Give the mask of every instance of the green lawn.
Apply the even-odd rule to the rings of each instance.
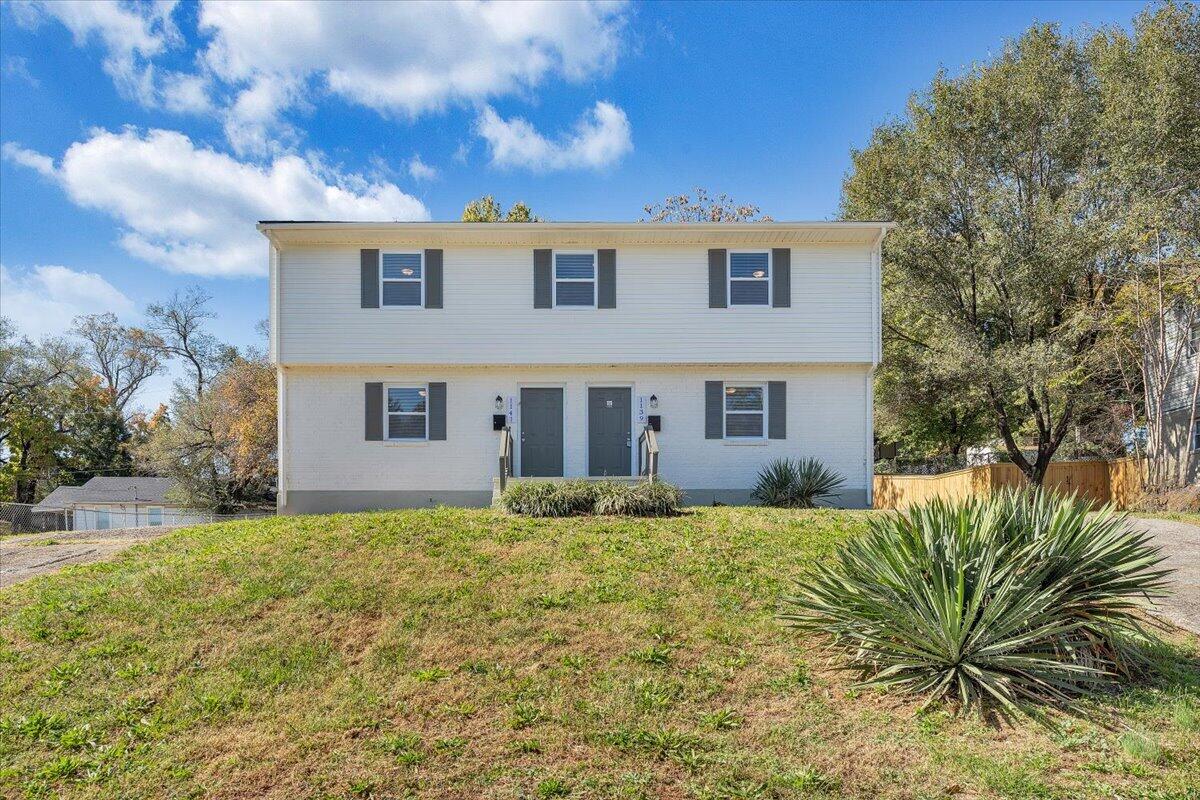
[[[1200,675],[1197,640],[1179,635],[1162,651],[1157,679],[1093,709],[1107,724],[1065,718],[1055,731],[1028,723],[1000,728],[938,710],[919,715],[914,699],[851,690],[849,678],[830,671],[813,644],[778,626],[772,615],[788,580],[864,524],[866,512],[705,508],[668,520],[578,519],[534,522],[487,511],[446,510],[275,519],[191,528],[127,552],[115,561],[35,580],[0,593],[0,795],[108,797],[550,797],[1196,798],[1200,779]]]

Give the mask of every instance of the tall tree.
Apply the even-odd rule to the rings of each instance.
[[[1200,319],[1200,10],[1195,5],[1168,3],[1138,16],[1131,35],[1119,27],[1101,31],[1088,42],[1087,53],[1094,69],[1101,107],[1097,132],[1105,155],[1095,191],[1110,243],[1110,260],[1122,266],[1124,278],[1109,320],[1108,353],[1121,378],[1131,415],[1129,427],[1146,426],[1149,481],[1153,487],[1168,488],[1189,472],[1186,461],[1198,457],[1184,442],[1169,442],[1168,416],[1185,419],[1184,439],[1197,421],[1200,358],[1192,353],[1191,331]]]
[[[683,194],[668,196],[663,202],[648,204],[643,207],[643,222],[662,223],[685,223],[708,222],[720,223],[741,222],[773,222],[770,216],[762,215],[759,206],[752,204],[737,204],[728,195],[723,193],[714,198],[704,188],[696,187],[691,194]]]
[[[868,147],[852,154],[853,168],[843,187],[843,214],[849,218],[892,218],[901,224],[884,245],[886,327],[893,336],[905,338],[936,360],[940,371],[985,397],[995,428],[1010,457],[1031,483],[1039,484],[1081,407],[1092,402],[1098,388],[1092,379],[1099,318],[1112,290],[1089,186],[1099,161],[1094,138],[1098,106],[1083,52],[1053,26],[1039,26],[1009,45],[998,58],[955,79],[939,74],[926,92],[910,99],[906,119],[877,128]],[[1033,445],[1030,457],[1021,445],[1027,436]]]
[[[464,208],[461,218],[461,222],[484,222],[488,223],[503,222],[517,223],[541,221],[532,212],[529,206],[522,201],[518,201],[505,213],[501,204],[491,195],[486,195],[468,203]]]
[[[106,313],[80,316],[74,319],[72,333],[85,342],[84,356],[87,366],[102,379],[107,390],[112,396],[115,407],[124,415],[128,405],[144,382],[158,372],[161,366],[162,340],[142,329],[121,325],[115,314]]]
[[[190,378],[190,388],[196,397],[202,396],[222,362],[225,352],[220,342],[206,328],[208,321],[217,316],[207,307],[212,297],[196,285],[180,293],[176,291],[167,302],[148,306],[146,313],[150,330],[157,338],[159,351],[164,358],[179,358]]]

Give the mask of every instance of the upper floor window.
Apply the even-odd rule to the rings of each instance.
[[[387,386],[387,402],[385,412],[386,439],[401,441],[426,440],[428,435],[427,414],[427,401],[428,391],[426,386],[413,387]]]
[[[1197,420],[1193,427],[1191,441],[1191,449],[1194,451],[1200,451],[1200,420]]]
[[[740,385],[727,385],[725,386],[724,417],[724,438],[759,439],[764,438],[766,429],[765,418],[765,386],[760,384]]]
[[[730,251],[728,259],[729,305],[766,306],[771,305],[770,267],[770,251],[760,251],[746,252]]]
[[[1192,323],[1189,334],[1187,348],[1189,356],[1193,356],[1200,352],[1200,321]]]
[[[394,252],[383,252],[381,256],[381,288],[380,297],[382,306],[420,307],[424,306],[423,267],[423,253],[419,252],[404,253]]]
[[[554,252],[554,307],[582,307],[587,308],[596,306],[596,252]]]

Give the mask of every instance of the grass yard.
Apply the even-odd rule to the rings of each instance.
[[[674,519],[523,520],[488,511],[440,510],[247,521],[187,529],[126,552],[115,561],[34,580],[0,593],[0,793],[7,796],[148,797],[790,798],[1200,798],[1200,655],[1195,638],[1173,636],[1154,682],[1092,707],[1108,724],[1064,718],[1056,731],[1028,723],[1004,728],[934,710],[920,715],[913,699],[851,690],[849,677],[830,671],[814,646],[779,626],[772,616],[789,579],[865,524],[866,512],[704,508]]]

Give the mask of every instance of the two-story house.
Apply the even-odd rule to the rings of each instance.
[[[880,243],[890,224],[874,222],[712,224],[552,223],[509,224],[264,221],[258,227],[270,241],[270,354],[279,371],[279,509],[285,513],[344,511],[443,504],[481,506],[491,502],[504,455],[498,443],[511,436],[511,474],[530,477],[634,476],[645,472],[644,431],[653,429],[660,477],[683,487],[691,504],[748,502],[759,469],[773,458],[814,456],[846,477],[841,505],[861,508],[871,503],[873,449],[872,373],[880,358]]]

